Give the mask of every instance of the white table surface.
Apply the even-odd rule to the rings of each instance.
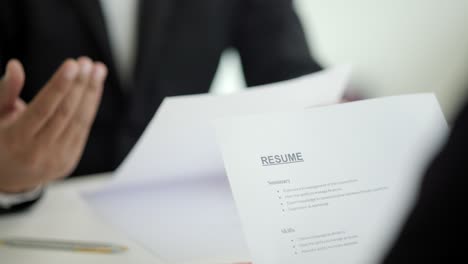
[[[110,263],[116,264],[125,263],[162,263],[157,256],[144,249],[104,223],[101,219],[97,218],[82,200],[79,194],[82,191],[92,190],[101,186],[112,179],[109,173],[72,179],[49,186],[44,196],[33,208],[24,213],[0,216],[0,239],[10,237],[52,238],[76,240],[103,242],[125,245],[129,248],[128,252],[117,254],[103,254],[81,253],[47,250],[19,249],[4,246],[0,246],[0,263],[14,264],[31,263],[40,264],[45,263],[49,264],[97,263],[103,264]]]

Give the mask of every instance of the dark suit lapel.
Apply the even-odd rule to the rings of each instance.
[[[134,76],[136,82],[144,82],[148,75],[157,73],[158,61],[164,40],[167,28],[167,23],[170,17],[174,0],[140,0],[138,42],[138,50],[136,63],[135,67]]]
[[[140,82],[145,83],[150,76],[158,72],[158,61],[167,27],[167,22],[171,14],[172,7],[174,0],[140,0],[139,12],[138,33],[137,56],[134,71],[134,80],[137,87]],[[95,40],[97,45],[101,52],[104,61],[112,72],[117,72],[114,59],[111,51],[108,32],[99,0],[69,0],[73,5],[79,14],[83,19],[83,23],[86,24]],[[123,85],[117,80],[116,80],[121,87]]]
[[[77,11],[83,20],[83,23],[87,26],[99,49],[103,57],[104,63],[106,63],[110,70],[114,72],[116,68],[114,62],[111,51],[108,32],[103,15],[101,6],[99,0],[70,0],[71,3]]]

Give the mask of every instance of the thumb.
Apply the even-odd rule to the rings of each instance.
[[[0,113],[7,111],[15,106],[16,99],[18,98],[21,91],[24,85],[25,79],[25,75],[24,70],[22,65],[19,61],[14,59],[9,61],[6,68],[6,72],[4,77],[0,82]]]

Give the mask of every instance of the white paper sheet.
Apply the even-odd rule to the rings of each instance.
[[[143,179],[149,179],[153,181],[160,181],[192,178],[215,174],[224,176],[224,169],[222,159],[216,144],[215,136],[211,122],[217,118],[245,114],[264,113],[275,111],[298,109],[313,106],[337,103],[342,97],[350,75],[350,67],[344,66],[310,75],[289,81],[252,88],[239,93],[228,95],[199,95],[170,97],[165,99],[134,149],[131,152],[116,173],[116,180],[133,182]]]
[[[217,122],[217,133],[222,150],[229,179],[254,264],[346,263],[351,264],[377,263],[391,242],[413,202],[424,166],[430,159],[447,131],[447,125],[434,95],[410,95],[371,100],[294,112],[252,116],[221,120]]]
[[[111,224],[119,230],[123,231],[131,238],[152,251],[166,261],[172,263],[236,263],[250,259],[243,235],[239,219],[230,190],[227,178],[217,177],[195,179],[163,183],[122,186],[84,196],[95,210]]]

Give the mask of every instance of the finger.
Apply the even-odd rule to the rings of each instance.
[[[15,130],[30,136],[35,135],[40,128],[44,125],[57,109],[77,77],[79,72],[79,67],[76,61],[69,59],[62,65],[52,78],[31,102],[28,108],[18,121],[16,125]]]
[[[101,99],[105,79],[106,79],[108,70],[104,64],[96,62],[90,82],[83,96],[73,119],[69,126],[65,130],[64,132],[56,142],[61,142],[63,151],[69,155],[76,157],[80,157],[85,145]]]
[[[73,85],[69,88],[69,92],[61,102],[54,114],[49,118],[44,126],[38,131],[37,136],[38,141],[47,144],[55,141],[58,137],[70,123],[77,110],[81,100],[89,84],[94,65],[90,58],[84,57],[77,60],[80,70],[78,76]]]
[[[15,107],[15,103],[24,85],[25,75],[23,67],[21,63],[17,60],[14,59],[9,61],[6,68],[6,72],[4,78],[0,82],[0,114],[7,112]]]

